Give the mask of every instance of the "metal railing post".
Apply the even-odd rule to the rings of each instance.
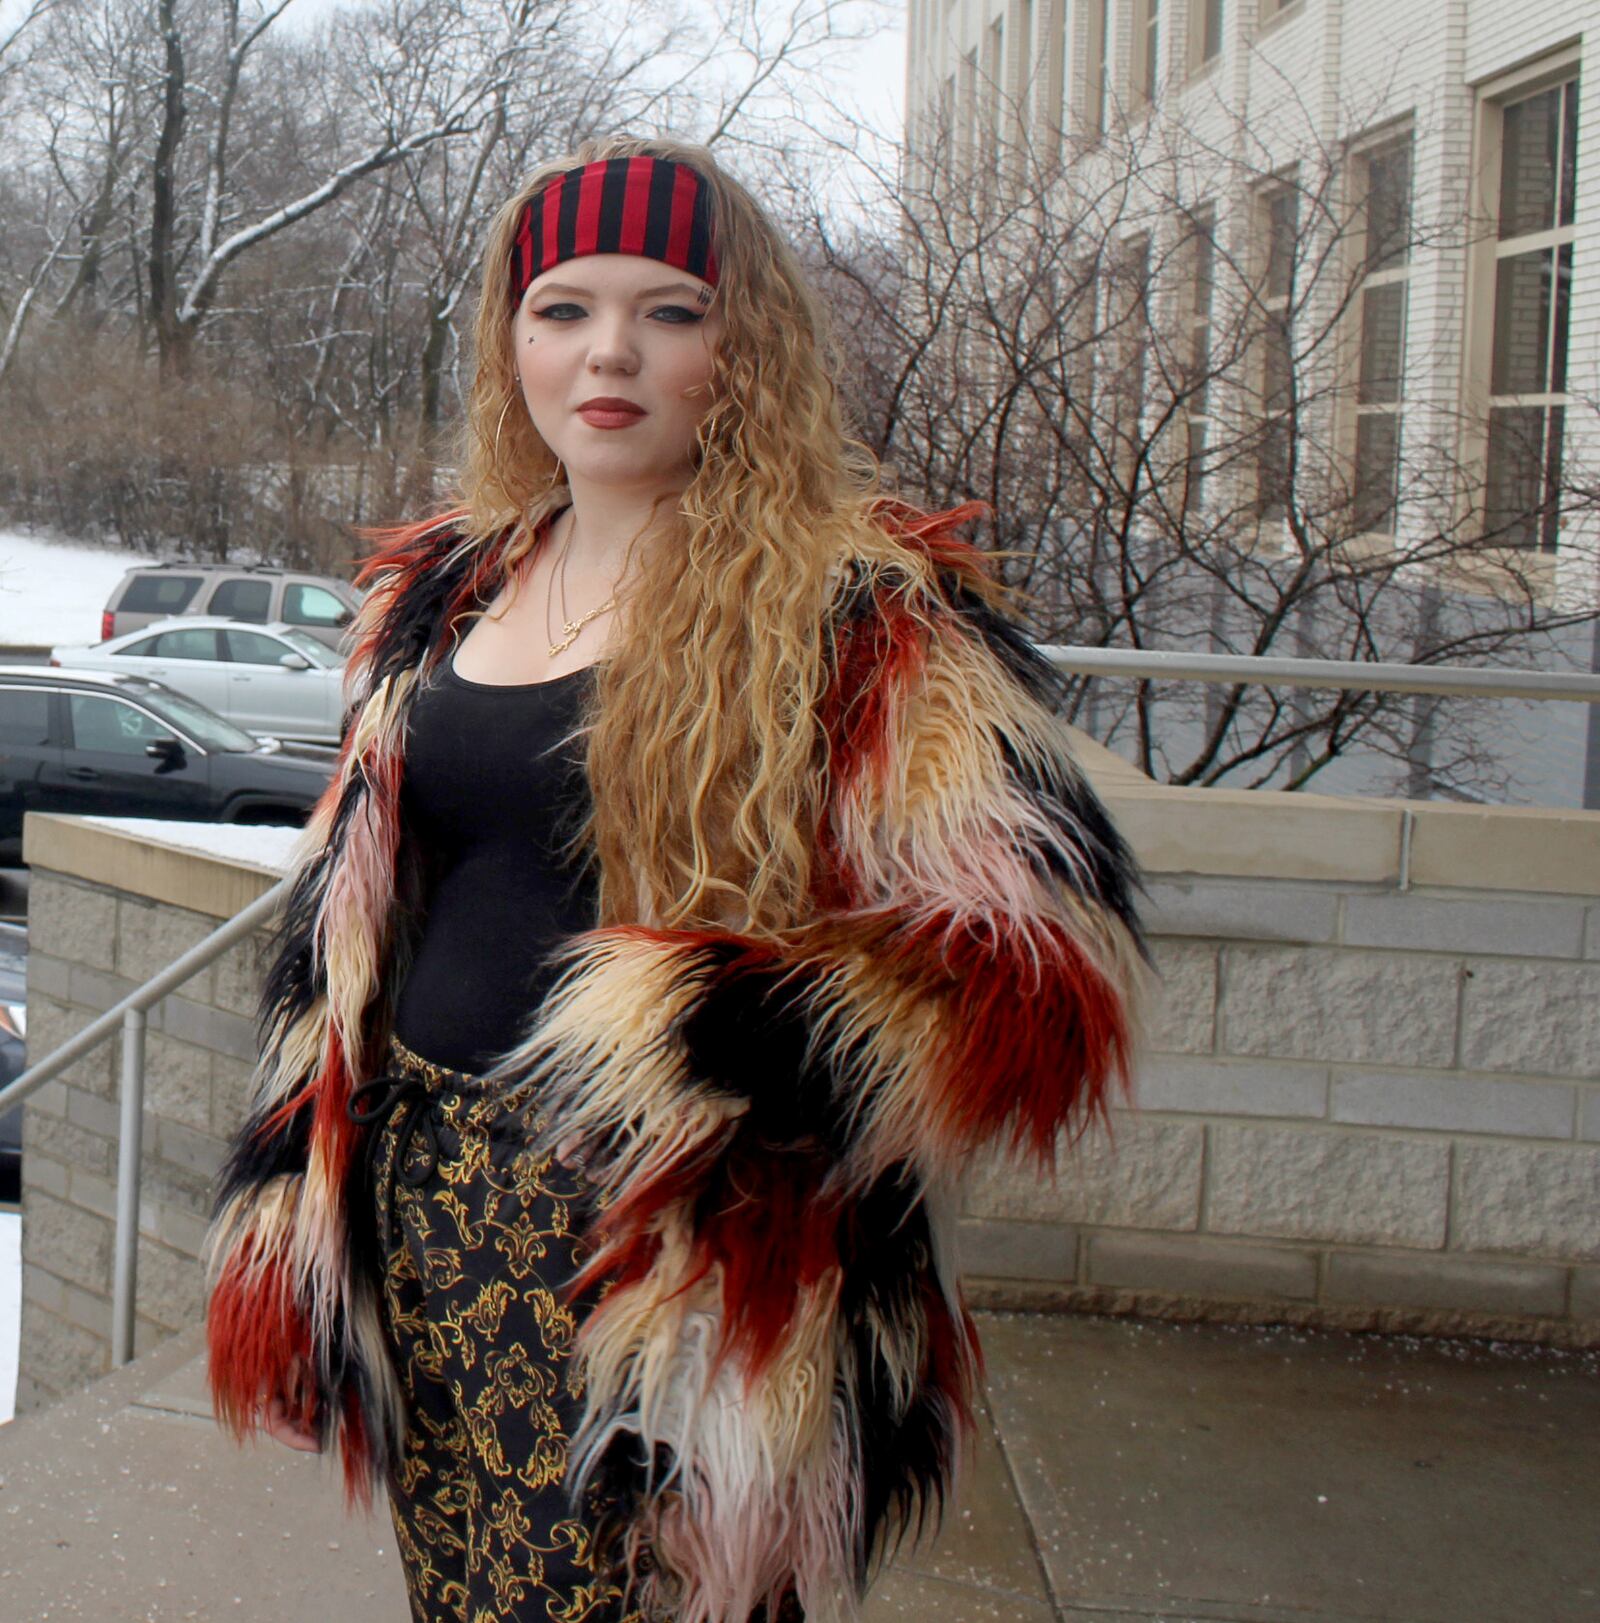
[[[133,1358],[137,1279],[137,1248],[142,1175],[141,1165],[146,1015],[144,1008],[130,1006],[123,1013],[120,1094],[120,1120],[112,1314],[112,1365],[117,1368]]]

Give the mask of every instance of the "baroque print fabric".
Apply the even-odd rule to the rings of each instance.
[[[371,1124],[371,1217],[385,1259],[382,1296],[386,1331],[406,1398],[408,1422],[388,1495],[414,1620],[422,1623],[635,1623],[642,1614],[622,1608],[620,1587],[599,1570],[590,1518],[575,1516],[567,1501],[567,1446],[583,1390],[571,1352],[579,1305],[565,1302],[562,1290],[581,1267],[585,1193],[580,1175],[528,1147],[526,1128],[469,1077],[434,1066],[395,1042],[388,1073],[352,1102],[352,1115]]]

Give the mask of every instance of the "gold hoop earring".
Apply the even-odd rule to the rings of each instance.
[[[512,397],[508,396],[498,420],[493,443],[493,453],[496,460],[498,460],[500,449],[501,434],[506,414],[512,402]]]

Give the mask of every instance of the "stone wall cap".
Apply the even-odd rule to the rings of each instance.
[[[173,821],[69,816],[49,813],[28,813],[24,825],[24,861],[30,866],[221,919],[231,918],[282,878],[299,829],[245,825],[186,824]]]
[[[1360,799],[1302,792],[1173,786],[1102,770],[1094,758],[1085,758],[1083,767],[1148,873],[1167,876],[1252,877],[1398,885],[1403,845],[1409,838],[1408,884],[1463,890],[1600,897],[1600,812],[1568,808],[1468,805],[1438,801]]]

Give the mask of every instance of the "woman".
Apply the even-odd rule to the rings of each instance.
[[[674,1618],[680,1623],[848,1614],[880,1555],[945,1496],[976,1395],[977,1345],[949,1256],[951,1187],[968,1158],[991,1145],[1048,1166],[1062,1131],[1081,1132],[1126,1077],[1141,953],[1128,853],[1069,759],[1047,665],[1008,619],[987,559],[935,518],[883,497],[843,438],[812,299],[773,224],[703,149],[612,139],[539,171],[496,217],[486,251],[461,512],[395,535],[373,561],[349,681],[354,711],[334,781],[308,828],[267,989],[256,1096],[222,1175],[208,1250],[210,1377],[217,1416],[242,1439],[261,1426],[299,1447],[339,1447],[352,1503],[386,1485],[417,1618]]]

